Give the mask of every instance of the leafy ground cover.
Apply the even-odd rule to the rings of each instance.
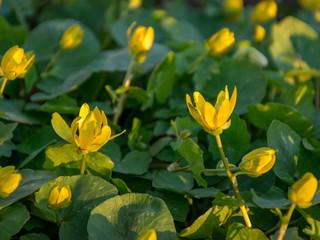
[[[291,2],[266,0],[258,2],[200,0],[196,1],[72,0],[0,0],[0,83],[1,87],[0,112],[0,239],[41,240],[52,239],[168,240],[173,239],[272,239],[320,239],[320,192],[318,181],[320,177],[320,39],[320,6],[317,0]]]

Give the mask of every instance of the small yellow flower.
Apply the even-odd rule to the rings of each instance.
[[[242,10],[243,8],[243,0],[224,0],[222,5],[223,9],[229,12],[229,11],[232,12],[238,12]]]
[[[147,55],[148,55],[149,51],[153,44],[154,38],[154,30],[152,27],[148,27],[140,26],[136,28],[132,34],[131,33],[133,28],[136,23],[135,22],[130,25],[127,31],[127,37],[128,41],[129,51],[132,56],[134,56],[135,60],[137,63],[141,63],[145,61]]]
[[[263,27],[260,25],[255,25],[253,33],[253,37],[256,42],[260,42],[264,39],[266,32],[264,28],[265,27]]]
[[[17,173],[14,169],[16,168],[13,166],[8,166],[6,167],[0,167],[0,197],[3,198],[7,197],[13,192],[16,190],[19,184],[22,179],[22,177],[20,173]]]
[[[64,186],[63,187],[59,185],[52,188],[49,194],[48,201],[48,207],[53,209],[64,208],[65,208],[70,205],[71,201],[72,194],[68,184]]]
[[[77,146],[81,151],[92,152],[97,151],[110,140],[122,134],[125,130],[121,133],[113,136],[111,136],[111,129],[108,124],[106,116],[104,112],[95,107],[93,111],[90,111],[88,104],[84,103],[80,109],[79,116],[72,121],[71,129],[57,112],[54,113],[51,122],[53,127],[56,133],[63,139],[68,142]]]
[[[222,131],[230,127],[231,121],[229,119],[234,109],[236,103],[237,93],[236,86],[234,89],[231,99],[229,99],[229,93],[226,85],[225,91],[220,91],[216,103],[214,107],[211,103],[207,102],[199,92],[194,92],[193,96],[195,102],[195,106],[192,104],[190,96],[187,93],[186,98],[187,105],[190,113],[193,117],[204,129],[204,130],[213,135],[217,135],[222,133]]]
[[[317,189],[318,183],[317,179],[316,179],[312,173],[308,172],[306,173],[305,173],[301,179],[297,181],[293,184],[291,189],[288,194],[288,197],[292,203],[296,204],[299,208],[305,208],[310,207],[312,203],[311,203]]]
[[[34,59],[34,55],[32,52],[28,52],[25,54],[23,49],[18,47],[19,46],[14,46],[9,49],[2,58],[0,70],[0,76],[2,76],[6,79],[9,80],[13,80],[17,78],[22,77],[26,74],[31,67],[33,63]]]
[[[269,171],[273,166],[275,162],[276,157],[275,156],[275,150],[266,147],[262,147],[254,150],[247,154],[243,157],[241,162],[239,165],[240,169],[246,174],[252,177],[257,177]]]
[[[254,22],[259,23],[263,23],[268,21],[276,17],[277,11],[277,4],[272,0],[263,0],[257,4],[254,9],[251,15],[251,20]]]
[[[80,27],[79,25],[73,25],[67,29],[62,36],[60,42],[60,48],[63,50],[70,50],[76,48],[82,41],[83,36],[83,32]]]
[[[299,4],[304,8],[308,10],[314,11],[316,10],[320,10],[320,1],[318,0],[298,0]]]
[[[136,240],[157,240],[157,238],[156,231],[153,229],[148,229],[150,230],[145,230],[140,233]]]
[[[213,54],[220,55],[224,53],[229,49],[231,48],[235,41],[234,34],[233,32],[229,32],[231,31],[227,28],[223,28],[218,32],[213,35],[212,35],[210,39],[206,40],[205,45],[206,48]]]
[[[140,7],[142,3],[142,0],[129,0],[129,9],[136,9]]]

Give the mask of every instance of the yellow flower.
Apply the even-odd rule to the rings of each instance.
[[[73,25],[66,30],[61,38],[60,43],[60,48],[63,50],[70,50],[75,48],[81,43],[83,36],[83,32],[80,27],[79,25]]]
[[[142,0],[129,0],[129,9],[136,9],[140,7],[142,3]]]
[[[193,106],[190,96],[187,93],[186,98],[187,105],[190,113],[193,117],[204,129],[204,130],[213,135],[221,134],[223,130],[227,129],[231,125],[231,120],[229,120],[230,116],[232,113],[236,103],[237,93],[235,86],[231,99],[229,99],[229,93],[226,85],[225,91],[220,91],[219,95],[218,95],[216,103],[214,107],[211,103],[207,102],[199,92],[194,92],[193,96],[195,102],[195,106]]]
[[[256,5],[251,15],[251,20],[254,22],[259,23],[263,23],[268,21],[276,17],[277,11],[277,4],[272,0],[263,0]]]
[[[154,38],[154,29],[151,27],[147,27],[141,26],[137,27],[133,33],[131,34],[133,28],[136,23],[135,22],[130,25],[127,31],[127,35],[129,50],[130,54],[135,57],[135,61],[138,63],[141,63],[145,61],[147,55],[148,55],[149,51],[153,44]]]
[[[26,74],[31,67],[34,60],[34,55],[31,51],[25,54],[23,49],[18,47],[19,46],[14,46],[9,49],[2,58],[0,70],[0,76],[3,76],[5,79],[10,80],[14,80],[15,78],[22,77]]]
[[[260,42],[264,39],[266,32],[264,28],[260,25],[255,25],[253,33],[253,37],[256,42]]]
[[[16,173],[15,168],[14,166],[9,166],[5,167],[0,167],[0,197],[3,198],[7,197],[13,192],[16,190],[19,184],[22,179],[22,177],[20,173]]]
[[[80,109],[79,116],[72,121],[71,129],[57,112],[54,113],[51,122],[53,127],[56,133],[63,139],[68,142],[77,146],[81,151],[92,152],[97,151],[110,140],[122,134],[125,130],[121,133],[113,136],[111,136],[111,129],[108,124],[106,116],[104,112],[95,107],[93,111],[90,111],[88,104],[84,103]]]
[[[238,12],[242,10],[243,8],[243,0],[224,0],[222,6],[224,10],[232,12]]]
[[[231,31],[227,28],[223,28],[218,32],[213,35],[212,35],[210,39],[206,40],[205,45],[205,46],[212,54],[216,54],[219,55],[224,53],[229,49],[231,48],[235,41],[234,34],[233,32],[229,32]]]
[[[318,0],[298,0],[299,4],[304,8],[312,11],[319,10],[320,8],[320,1]]]
[[[157,240],[157,238],[156,231],[153,229],[148,229],[150,230],[145,230],[140,233],[136,240]]]
[[[289,191],[288,196],[291,202],[298,205],[298,207],[302,208],[306,208],[311,206],[311,202],[314,196],[317,189],[318,183],[317,179],[314,177],[312,173],[308,172],[303,175],[303,176],[300,180],[296,181],[292,186],[291,190]]]
[[[54,209],[62,208],[66,208],[71,202],[71,200],[72,194],[68,184],[64,186],[63,187],[59,185],[52,188],[49,194],[48,201],[48,207]]]
[[[266,147],[262,147],[254,150],[247,154],[243,157],[241,162],[239,165],[240,169],[246,174],[252,177],[257,177],[265,173],[270,170],[273,166],[275,162],[276,157],[275,156],[275,150]]]

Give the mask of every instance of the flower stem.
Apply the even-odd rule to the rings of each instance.
[[[278,239],[276,240],[282,240],[286,232],[288,225],[290,221],[291,217],[296,205],[293,202],[289,209],[287,213],[283,218],[282,216],[281,222],[281,226],[279,232]]]
[[[0,97],[2,97],[4,89],[8,79],[7,78],[3,78],[3,81],[1,87],[0,93]]]
[[[47,72],[51,69],[53,65],[56,61],[60,55],[62,51],[62,50],[60,47],[59,49],[51,59],[49,63],[47,65],[42,73],[42,75]]]
[[[201,55],[190,64],[187,69],[184,70],[178,79],[180,79],[181,78],[191,70],[199,63],[207,56],[208,56],[210,52],[208,51],[207,51]]]
[[[58,208],[56,209],[55,210],[56,223],[58,224],[59,227],[61,224],[61,217],[60,219],[59,209]]]
[[[83,154],[82,157],[81,165],[80,172],[81,175],[84,175],[86,166],[86,162],[87,154]]]
[[[126,92],[122,92],[124,93],[121,93],[117,102],[117,104],[114,110],[114,116],[113,121],[116,125],[117,124],[122,113],[124,105],[126,98]],[[133,76],[133,71],[135,63],[134,58],[135,57],[132,57],[127,71],[124,78],[123,83],[123,87],[128,88],[131,84],[131,80]]]
[[[232,173],[230,170],[228,161],[226,157],[225,156],[222,145],[219,133],[218,135],[214,136],[216,137],[217,145],[219,149],[220,154],[228,177],[232,184],[233,190],[234,188],[235,195],[238,201],[239,205],[241,211],[247,227],[251,228],[252,226],[251,222],[245,207],[244,204],[244,202],[241,196],[238,188],[238,184],[235,175],[234,177]]]

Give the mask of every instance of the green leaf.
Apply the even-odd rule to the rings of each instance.
[[[45,150],[46,155],[46,159],[43,168],[50,170],[53,170],[61,168],[64,169],[80,169],[81,165],[82,158],[82,154],[76,146],[71,144],[67,144],[62,146],[50,146]],[[114,165],[109,157],[99,152],[91,152],[87,154],[86,165],[86,171],[94,175],[97,175],[103,177],[110,178],[111,174],[111,170]]]
[[[131,193],[132,192],[127,185],[122,179],[118,178],[111,178],[111,180],[113,184],[118,190],[119,194]]]
[[[183,192],[192,189],[194,182],[192,175],[192,174],[184,172],[178,172],[172,173],[174,172],[169,172],[166,170],[157,170],[153,172],[153,177],[152,186],[158,189],[163,189],[176,192]]]
[[[44,121],[43,116],[42,116],[38,113],[25,112],[25,104],[23,100],[15,100],[17,99],[12,100],[4,99],[0,99],[0,117],[5,119],[8,120],[26,124],[40,124]]]
[[[235,197],[231,197],[221,192],[218,192],[215,197],[215,198],[212,203],[213,205],[228,206],[239,206],[238,200]]]
[[[26,207],[22,204],[18,202],[12,205],[1,210],[0,211],[0,235],[1,240],[7,240],[11,239],[12,236],[19,232],[30,217],[29,213]]]
[[[53,112],[57,112],[60,114],[77,114],[79,111],[78,105],[76,100],[67,96],[68,95],[63,95],[56,98],[45,102],[39,109],[41,111],[53,113]]]
[[[189,164],[193,175],[199,186],[207,187],[207,185],[206,181],[202,178],[201,174],[204,170],[203,158],[202,151],[200,148],[191,138],[183,139],[180,137],[178,137],[176,142],[171,142],[171,145],[174,151],[178,152]]]
[[[268,208],[272,209],[277,208],[282,208],[285,206],[290,204],[291,202],[286,198],[285,197],[285,193],[280,189],[275,186],[273,186],[269,191],[265,193],[260,196],[258,196],[254,190],[255,189],[251,189],[251,192],[253,196],[253,202],[262,208]]]
[[[29,234],[22,235],[19,240],[50,240],[50,238],[46,235],[41,233],[37,234],[39,233],[27,233]]]
[[[312,39],[317,39],[317,33],[309,25],[294,17],[288,16],[278,23],[273,24],[271,31],[272,42],[269,48],[270,53],[279,70],[283,71],[301,68],[307,68],[306,63],[301,59],[300,54],[296,52],[292,43],[291,39],[293,36],[306,37]]]
[[[135,240],[140,233],[144,230],[153,229],[156,231],[158,240],[172,240],[176,239],[175,227],[174,224],[173,219],[166,205],[161,199],[152,197],[146,194],[131,193],[115,197],[103,202],[92,210],[88,223],[88,231],[90,240],[104,239],[107,235],[109,239],[126,240]]]
[[[248,113],[249,120],[253,123],[252,124],[262,129],[267,130],[269,126],[273,120],[278,120],[286,124],[301,136],[307,135],[313,127],[313,125],[299,112],[293,108],[289,106],[283,104],[277,103],[268,103],[264,105],[260,104],[252,105],[248,107],[249,112]]]
[[[152,159],[151,158],[147,152],[134,150],[125,155],[123,159],[120,161],[114,161],[115,166],[114,167],[113,171],[122,173],[126,173],[138,175],[144,174],[144,173],[148,172],[148,166]]]
[[[220,136],[223,148],[228,159],[229,163],[234,164],[238,163],[247,151],[249,146],[250,139],[250,135],[248,132],[246,122],[240,118],[238,114],[234,113],[231,116],[231,124],[229,128],[223,131],[223,132]],[[215,137],[211,135],[208,135],[209,145],[209,150],[213,155],[215,160],[217,161],[221,159],[218,147],[216,141]]]
[[[141,126],[141,120],[137,118],[134,118],[132,122],[132,128],[129,134],[128,135],[128,145],[131,150],[133,150],[138,139],[139,135],[139,130]]]
[[[174,84],[175,66],[175,57],[174,52],[170,52],[167,56],[166,59],[159,64],[157,66],[152,73],[148,81],[147,88],[147,92],[150,94],[155,94],[156,98],[159,103],[164,103],[166,99],[170,96]]]
[[[230,98],[232,93],[235,86],[237,87],[237,100],[235,110],[238,114],[242,114],[247,112],[248,105],[256,104],[260,102],[264,98],[266,91],[267,80],[264,74],[262,69],[257,65],[253,63],[243,60],[227,60],[222,63],[220,67],[220,73],[212,78],[212,80],[207,82],[207,83],[201,91],[204,96],[208,96],[214,98],[216,98],[221,90],[224,90],[227,84],[230,96]]]
[[[211,198],[216,197],[216,196],[221,190],[217,188],[213,187],[210,187],[206,188],[200,188],[189,190],[186,194],[191,196],[195,198]]]
[[[91,209],[108,199],[117,195],[117,190],[113,185],[98,177],[88,175],[70,176],[66,176],[60,177],[44,186],[35,194],[35,202],[34,206],[37,208],[44,218],[55,222],[55,210],[48,208],[47,204],[50,191],[55,186],[59,185],[64,186],[68,184],[72,193],[71,204],[67,207],[63,209],[59,209],[60,216],[62,220],[62,224],[59,231],[59,239],[87,239],[88,235],[86,230],[87,222],[89,218]]]
[[[15,128],[16,128],[18,124],[17,123],[13,123],[5,124],[2,122],[0,122],[0,145],[1,145],[8,140],[9,140],[13,137],[13,133],[12,133]]]
[[[298,228],[296,227],[292,227],[287,229],[285,234],[283,238],[283,240],[303,240],[303,238],[299,236],[298,232]],[[279,231],[276,232],[276,233],[270,236],[270,239],[272,240],[276,240],[278,239]]]
[[[170,211],[175,221],[185,222],[189,211],[189,204],[186,198],[182,194],[178,194],[170,192],[162,191],[156,191],[152,193],[150,193],[150,194],[155,197],[161,198],[166,204]]]
[[[189,227],[185,229],[182,230],[179,235],[180,237],[184,237],[188,239],[202,239],[208,237],[214,232],[216,228],[218,228],[226,222],[226,221],[230,216],[232,212],[231,208],[230,208],[226,206],[222,207],[218,206],[214,206],[214,207],[209,209],[206,213],[197,218],[193,224]]]
[[[17,189],[7,197],[5,198],[0,198],[0,208],[11,204],[33,193],[39,189],[41,187],[56,178],[56,176],[54,173],[47,171],[36,171],[29,169],[23,169],[18,172],[22,175],[22,179]]]
[[[314,120],[315,108],[313,103],[314,97],[314,89],[312,81],[308,81],[301,83],[297,83],[294,87],[288,88],[286,88],[281,91],[280,102],[287,105],[292,107],[300,112],[305,118],[311,122],[315,121]]]
[[[268,240],[268,239],[262,231],[258,229],[252,229],[248,228],[243,225],[239,223],[233,223],[230,227],[227,234],[226,240],[245,240],[243,239],[250,240]]]
[[[281,179],[289,183],[294,183],[294,177],[297,176],[297,164],[299,161],[298,156],[301,139],[299,135],[295,132],[287,125],[279,121],[274,120],[271,124],[268,130],[267,137],[268,142],[268,146],[276,151],[276,160],[273,169],[276,175]]]

